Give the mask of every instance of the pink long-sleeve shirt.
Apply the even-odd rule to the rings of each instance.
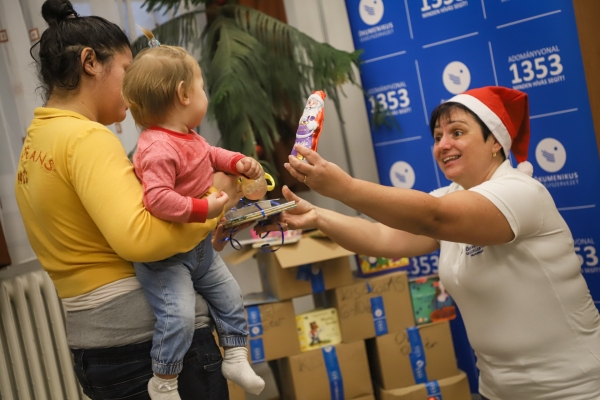
[[[218,171],[240,175],[237,171],[235,165],[245,155],[209,145],[204,138],[192,131],[187,134],[183,134],[159,127],[151,127],[141,133],[133,160],[136,175],[143,183],[143,204],[155,216],[164,220],[179,222],[203,222],[207,219],[208,203],[207,198],[201,198],[211,188],[213,172]]]

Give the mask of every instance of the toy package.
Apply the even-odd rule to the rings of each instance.
[[[339,344],[342,339],[336,308],[329,308],[309,312],[296,316],[296,321],[300,344],[301,351],[307,351],[327,346]]]
[[[296,203],[292,201],[281,204],[274,200],[264,200],[262,201],[252,203],[240,208],[233,208],[225,213],[225,221],[221,223],[225,229],[252,221],[259,221],[264,220],[273,215],[278,214],[288,209],[296,207]]]
[[[374,257],[363,255],[356,255],[358,267],[358,275],[362,277],[378,275],[397,271],[409,265],[409,258],[397,258],[391,259],[383,257]]]
[[[326,94],[320,90],[312,92],[308,99],[303,113],[300,119],[298,128],[296,134],[295,144],[299,144],[315,151],[317,151],[318,142],[324,120],[324,99],[326,98]],[[299,159],[304,161],[304,157],[298,153],[294,148],[291,154]]]
[[[414,314],[417,325],[446,320],[453,320],[456,316],[456,308],[453,300],[445,290],[438,276],[431,276],[429,277],[418,278],[409,282]]]

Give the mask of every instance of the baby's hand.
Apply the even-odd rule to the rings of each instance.
[[[236,170],[241,174],[245,176],[250,179],[255,180],[260,178],[263,174],[263,170],[259,162],[254,159],[250,157],[245,157],[241,159],[236,163]]]
[[[224,191],[219,193],[212,193],[207,197],[208,205],[207,219],[212,219],[218,217],[223,211],[225,205],[229,199],[228,195]]]

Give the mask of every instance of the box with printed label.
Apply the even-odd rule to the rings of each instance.
[[[249,355],[252,363],[258,363],[286,357],[300,353],[300,346],[297,337],[296,319],[292,302],[290,301],[265,304],[246,307],[246,317],[248,322],[249,336]]]
[[[263,290],[280,300],[284,300],[307,295],[350,284],[353,280],[349,256],[355,254],[346,250],[327,238],[304,237],[297,242],[283,245],[274,252],[266,252],[251,248],[239,251],[224,258],[226,262],[234,264],[241,262],[255,255],[259,268]]]
[[[460,371],[457,375],[447,378],[399,389],[389,390],[378,388],[378,399],[381,400],[471,400],[471,394],[467,377],[464,372]]]
[[[414,279],[410,281],[410,290],[415,320],[417,324],[421,324],[446,320],[451,320],[456,318],[456,308],[453,300],[446,291],[438,276],[428,276]]]
[[[367,356],[364,341],[359,341],[353,343],[330,346],[307,352],[278,361],[281,382],[282,398],[290,400],[313,399],[332,399],[359,400],[372,399],[374,394],[370,376]]]
[[[298,315],[296,316],[296,320],[301,351],[308,351],[323,347],[337,344],[341,342],[342,338],[339,325],[337,312],[335,308],[329,308],[327,309],[317,310]]]
[[[403,331],[377,337],[366,341],[374,381],[382,388],[386,390],[396,389],[411,386],[433,380],[438,380],[456,375],[458,371],[450,328],[448,320],[442,322],[423,325],[408,328]]]
[[[348,343],[400,331],[415,325],[411,303],[408,278],[406,272],[396,272],[385,275],[367,278],[357,278],[353,284],[327,291],[324,303],[321,296],[315,299],[315,304],[323,307],[327,306],[337,308],[343,342]]]

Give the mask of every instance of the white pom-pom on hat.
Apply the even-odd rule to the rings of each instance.
[[[529,176],[533,176],[533,165],[528,161],[523,161],[517,165],[517,170],[518,170],[528,175]]]
[[[502,146],[506,158],[511,150],[518,163],[517,169],[531,176],[533,175],[533,167],[531,163],[527,162],[527,158],[530,139],[530,124],[528,98],[526,93],[513,89],[497,86],[489,86],[470,90],[455,96],[448,101],[462,104],[479,117]]]

